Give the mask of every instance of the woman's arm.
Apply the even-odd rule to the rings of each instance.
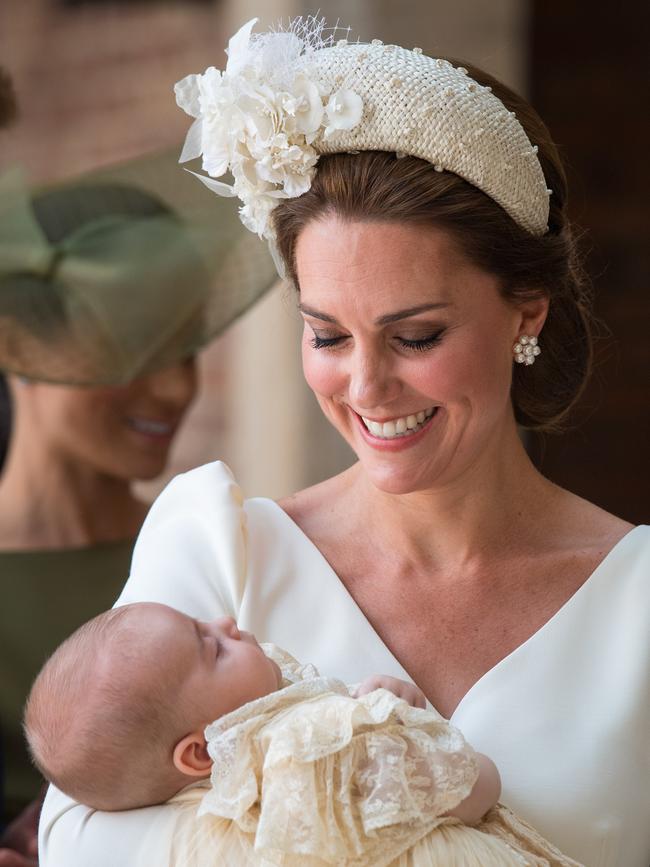
[[[147,864],[142,845],[143,837],[157,825],[166,826],[168,818],[166,805],[118,813],[102,813],[77,803],[51,785],[47,794],[43,808],[39,830],[40,867],[117,867],[134,867]]]
[[[245,575],[246,558],[241,495],[227,467],[220,463],[212,463],[178,477],[170,483],[155,502],[143,526],[136,545],[130,577],[118,602],[155,601],[170,605],[193,616],[209,619],[226,614],[237,616]],[[43,807],[39,831],[40,867],[153,867],[147,860],[150,850],[143,839],[153,833],[159,846],[176,819],[173,804],[117,813],[103,813],[78,804],[51,786]]]
[[[31,803],[9,824],[0,837],[0,867],[37,867],[38,863],[37,834],[39,818],[45,792],[45,786],[43,786],[37,798]]]
[[[0,850],[0,867],[38,867],[38,862],[36,857],[29,857],[21,854],[12,849],[1,847]]]

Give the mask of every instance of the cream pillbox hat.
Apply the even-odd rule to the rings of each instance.
[[[250,229],[273,242],[271,212],[281,199],[298,196],[309,189],[320,154],[376,150],[409,155],[429,161],[437,170],[453,172],[491,197],[527,232],[539,236],[547,231],[550,195],[536,151],[515,115],[487,88],[472,80],[464,68],[424,55],[420,49],[409,50],[375,40],[369,44],[322,39],[323,23],[299,19],[287,31],[252,35],[255,19],[240,29],[229,42],[227,66],[223,74],[211,67],[202,75],[188,76],[175,86],[178,104],[194,118],[180,162],[202,156],[202,164],[209,177],[196,175],[219,195],[238,196],[243,203],[239,216]],[[235,178],[232,185],[212,180],[228,171]]]

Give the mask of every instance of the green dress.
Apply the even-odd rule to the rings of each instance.
[[[61,642],[85,621],[113,605],[127,579],[134,540],[82,548],[38,551],[0,552],[0,722],[4,783],[5,816],[0,819],[10,820],[37,795],[43,781],[30,762],[21,728],[23,706],[32,682],[46,659]]]

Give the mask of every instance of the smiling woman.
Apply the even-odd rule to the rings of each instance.
[[[22,707],[31,682],[50,652],[83,621],[112,604],[125,580],[135,538],[149,507],[132,493],[133,481],[151,479],[163,472],[176,433],[197,391],[195,352],[272,284],[272,267],[248,256],[246,270],[241,267],[238,239],[245,237],[236,217],[201,227],[186,220],[158,195],[125,182],[77,182],[29,196],[17,173],[0,175],[0,360],[11,395],[11,425],[8,454],[0,483],[0,731],[5,774],[3,820],[11,819],[36,796],[43,782],[28,758],[21,729]],[[201,239],[209,237],[216,259],[202,255]],[[225,279],[218,267],[226,264],[225,246],[231,251]]]
[[[154,478],[164,468],[174,434],[196,391],[194,363],[191,357],[122,385],[69,385],[49,383],[8,374],[12,421],[8,455],[0,484],[0,559],[3,577],[0,631],[2,693],[0,714],[5,771],[5,819],[10,819],[37,794],[41,783],[23,744],[20,712],[30,684],[47,654],[87,617],[113,603],[127,571],[134,538],[148,510],[131,492],[132,480]],[[92,221],[122,214],[154,219],[164,210],[153,198],[133,190],[92,188],[81,198],[76,189],[38,197],[33,206],[40,226],[51,243],[65,244],[76,230],[90,227]],[[21,310],[13,312],[14,333],[24,325],[27,306],[32,312],[30,333],[47,341],[53,353],[58,343],[61,357],[70,351],[70,339],[64,338],[69,307],[59,304],[48,277],[34,281],[24,271],[11,278],[5,274],[0,289],[3,316],[8,316],[14,290],[21,295]],[[20,369],[19,348],[9,360]],[[84,358],[80,356],[76,370],[83,376]],[[44,371],[56,377],[55,363]]]
[[[280,203],[273,213],[278,247],[304,305],[307,276],[298,270],[299,238],[304,245],[303,231],[308,225],[311,237],[321,232],[323,260],[336,259],[340,248],[323,224],[330,226],[333,217],[342,228],[336,239],[340,241],[356,223],[371,224],[379,234],[383,225],[383,244],[391,243],[399,226],[408,228],[410,235],[399,263],[377,241],[371,257],[373,275],[384,275],[387,258],[393,263],[388,274],[396,291],[418,295],[412,278],[428,285],[431,297],[424,303],[448,303],[452,299],[436,298],[436,292],[453,290],[446,278],[462,265],[468,299],[482,301],[481,287],[488,277],[504,302],[530,304],[536,301],[548,309],[535,334],[544,326],[544,365],[517,367],[512,371],[512,397],[516,421],[534,430],[557,430],[582,392],[592,366],[592,320],[590,288],[583,275],[573,235],[565,213],[567,190],[563,167],[545,126],[524,101],[491,77],[470,67],[470,71],[524,119],[531,139],[539,143],[538,157],[554,193],[550,196],[549,231],[538,236],[519,228],[490,197],[454,173],[439,172],[422,159],[376,151],[357,154],[338,154],[322,156],[315,179],[306,195]],[[434,261],[427,258],[421,245],[430,246],[431,227],[438,229],[438,247]],[[443,335],[436,332],[424,334],[420,328],[414,348],[427,348],[421,341]],[[359,251],[357,271],[364,270],[363,251]],[[348,256],[354,239],[348,238]],[[383,252],[382,264],[374,255]]]
[[[277,503],[259,498],[245,501],[227,468],[215,463],[176,478],[153,505],[135,548],[132,571],[119,602],[158,601],[205,620],[227,614],[263,641],[276,641],[326,674],[355,683],[372,670],[415,682],[433,706],[495,763],[502,777],[502,799],[570,858],[594,867],[647,867],[650,857],[647,734],[650,717],[650,535],[550,482],[538,472],[523,447],[516,427],[557,430],[583,387],[592,360],[589,297],[577,264],[562,166],[547,130],[530,105],[480,71],[394,45],[325,39],[319,22],[298,20],[287,31],[255,35],[250,21],[230,41],[226,70],[189,76],[177,85],[177,101],[193,118],[182,158],[203,157],[204,182],[220,195],[240,197],[242,221],[270,243],[280,268],[294,284],[305,325],[302,348],[305,376],[327,418],[357,453],[352,468]],[[47,867],[108,867],[146,862],[143,831],[173,826],[174,804],[119,817],[95,814],[52,790],[41,827]],[[235,185],[217,180],[231,169]]]
[[[25,547],[32,548],[36,542],[32,535],[37,527],[42,547],[56,547],[59,543],[82,545],[97,534],[129,539],[138,529],[146,508],[130,495],[130,481],[155,478],[164,469],[173,438],[196,391],[195,361],[191,357],[175,365],[138,378],[126,385],[77,387],[50,384],[10,377],[14,424],[13,442],[1,491],[16,484],[17,466],[28,468],[32,479],[52,477],[63,462],[87,469],[92,476],[103,476],[107,488],[116,487],[119,479],[123,482],[124,501],[118,505],[118,490],[107,500],[97,488],[96,493],[105,507],[101,516],[93,509],[87,516],[60,515],[60,524],[52,514],[44,522],[25,521],[25,514],[16,514],[15,499],[12,520],[7,516],[3,523],[3,534],[13,533],[14,547],[21,547],[17,534],[23,533]],[[55,481],[67,491],[70,486],[63,478]],[[46,519],[46,507],[42,502],[42,515]]]
[[[514,307],[499,294],[499,278],[479,268],[464,256],[452,236],[443,230],[420,224],[351,221],[331,216],[313,220],[303,228],[296,246],[296,277],[300,290],[300,308],[304,317],[303,364],[306,378],[327,417],[356,452],[376,485],[395,494],[425,489],[434,484],[448,484],[468,469],[482,452],[497,449],[517,435],[509,413],[512,366],[511,348],[518,334],[539,332],[548,307],[546,297],[533,298]]]

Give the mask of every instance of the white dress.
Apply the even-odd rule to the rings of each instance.
[[[619,542],[571,599],[536,633],[484,675],[462,699],[451,719],[474,748],[489,755],[502,773],[502,800],[569,856],[591,867],[650,867],[650,526],[634,528]],[[229,613],[262,641],[279,643],[298,659],[314,663],[321,673],[354,684],[374,672],[409,679],[406,672],[386,647],[317,548],[273,501],[259,498],[243,502],[237,486],[225,465],[215,462],[175,478],[154,504],[136,543],[131,576],[117,604],[158,600],[204,620]],[[44,807],[40,829],[41,867],[134,867],[147,863],[142,843],[144,835],[168,828],[173,806],[154,807],[117,814],[95,813],[51,788]]]

